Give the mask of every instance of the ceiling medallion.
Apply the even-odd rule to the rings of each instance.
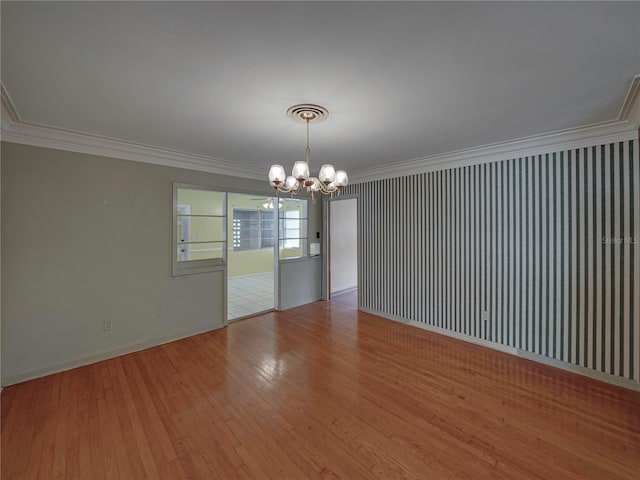
[[[287,176],[282,165],[272,165],[269,172],[269,182],[277,192],[289,193],[293,196],[301,192],[305,189],[313,198],[315,193],[319,192],[324,195],[333,195],[349,183],[347,173],[343,170],[336,171],[332,165],[328,164],[322,165],[317,177],[310,176],[309,124],[325,121],[329,115],[328,110],[322,106],[311,104],[299,104],[291,107],[287,110],[287,115],[294,120],[306,123],[307,140],[305,152],[305,161],[295,161],[291,175]]]

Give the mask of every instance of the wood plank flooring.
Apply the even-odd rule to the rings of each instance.
[[[356,311],[353,294],[281,313],[272,313],[235,323],[227,328],[7,388],[2,392],[1,479],[14,479],[309,479],[590,479],[607,480],[640,478],[640,394]]]

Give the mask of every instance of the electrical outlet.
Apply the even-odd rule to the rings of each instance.
[[[489,321],[489,314],[488,310],[483,310],[481,314],[481,319],[486,322]]]
[[[103,331],[106,332],[111,331],[112,327],[111,322],[111,320],[104,320],[103,325]]]

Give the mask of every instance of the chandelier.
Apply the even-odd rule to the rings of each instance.
[[[305,161],[295,161],[291,175],[287,176],[283,166],[275,164],[271,166],[268,177],[271,185],[277,192],[289,193],[293,196],[305,190],[313,197],[316,192],[326,195],[332,195],[340,190],[348,184],[348,176],[344,170],[335,170],[333,165],[327,164],[322,165],[317,176],[310,176],[310,165],[309,130],[310,123],[318,123],[325,120],[329,114],[328,110],[321,106],[310,104],[300,104],[290,107],[287,111],[288,116],[294,120],[306,122],[306,128],[307,140],[305,152]]]

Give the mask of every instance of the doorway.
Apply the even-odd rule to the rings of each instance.
[[[274,309],[276,294],[276,272],[277,209],[275,203],[277,199],[252,195],[228,193],[227,198],[228,241],[227,246],[227,321],[236,320]]]
[[[357,198],[350,198],[346,199],[336,199],[328,202],[329,212],[328,217],[328,243],[329,247],[328,274],[328,284],[329,298],[346,293],[357,291],[358,285],[357,218],[358,211]]]

